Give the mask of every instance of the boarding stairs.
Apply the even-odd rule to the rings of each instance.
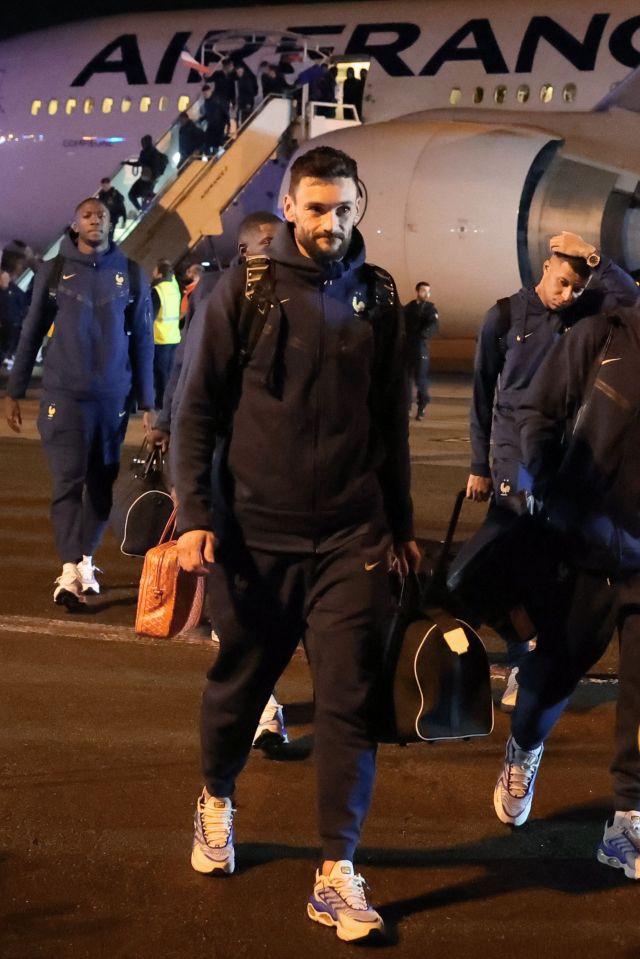
[[[222,213],[257,172],[275,153],[281,140],[296,119],[295,106],[290,98],[269,96],[239,129],[236,136],[216,158],[193,158],[187,161],[157,195],[149,209],[121,235],[118,242],[124,252],[150,273],[158,259],[164,258],[176,263],[205,236],[214,236],[222,233]]]

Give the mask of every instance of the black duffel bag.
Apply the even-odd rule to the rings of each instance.
[[[144,443],[140,452],[133,457],[129,471],[121,474],[114,487],[113,502],[110,523],[124,555],[144,557],[148,550],[157,545],[174,507],[164,476],[164,459],[159,447],[154,447],[146,456]]]
[[[375,734],[378,741],[401,743],[487,736],[493,728],[493,708],[488,657],[481,639],[468,623],[451,613],[444,581],[446,565],[454,531],[464,498],[464,491],[458,495],[440,557],[431,577],[410,574],[402,580],[396,608],[386,637],[381,678],[375,701]]]
[[[411,742],[466,738],[489,735],[493,727],[493,708],[488,657],[482,641],[470,625],[441,608],[422,608],[422,588],[414,575],[404,580],[401,599],[388,636],[384,662],[383,683],[377,702],[376,736],[379,741],[405,744]]]

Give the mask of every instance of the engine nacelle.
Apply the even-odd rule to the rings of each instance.
[[[562,140],[539,130],[462,122],[430,121],[418,116],[341,130],[306,143],[300,153],[321,142],[344,150],[357,160],[364,196],[364,207],[359,226],[366,240],[368,260],[386,268],[394,275],[403,303],[413,298],[416,281],[429,280],[441,315],[441,336],[453,338],[474,337],[485,312],[497,299],[539,279],[550,236],[564,229],[577,232],[631,270],[640,267],[640,248],[635,236],[635,214],[632,195],[628,191],[628,175],[561,156]],[[626,181],[627,190],[620,190],[620,182]]]

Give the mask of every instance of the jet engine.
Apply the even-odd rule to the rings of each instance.
[[[339,130],[306,143],[300,153],[321,142],[344,150],[357,160],[363,195],[359,227],[365,236],[368,261],[382,265],[395,276],[403,303],[413,297],[416,281],[430,281],[441,315],[441,335],[453,339],[474,337],[485,312],[499,298],[539,279],[550,237],[563,229],[577,232],[631,272],[640,268],[640,210],[635,209],[637,177],[562,154],[563,140],[541,130],[452,121],[427,121],[418,116]],[[285,173],[283,193],[289,180]]]

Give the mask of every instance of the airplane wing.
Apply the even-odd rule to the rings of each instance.
[[[632,112],[640,112],[640,66],[629,74],[624,80],[619,83],[596,105],[595,110],[598,112],[603,112],[615,107],[625,109]]]

